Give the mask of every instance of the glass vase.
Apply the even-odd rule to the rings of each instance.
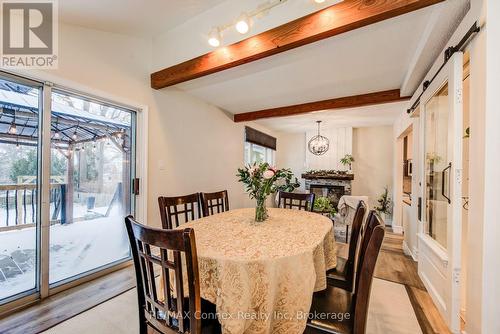
[[[262,222],[266,220],[268,218],[266,204],[266,199],[264,198],[259,198],[261,199],[257,199],[256,203],[255,216],[255,221],[258,222]]]

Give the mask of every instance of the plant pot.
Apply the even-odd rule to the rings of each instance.
[[[380,213],[381,216],[384,221],[385,225],[392,225],[392,214],[386,213]]]

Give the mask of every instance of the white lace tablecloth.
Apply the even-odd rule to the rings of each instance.
[[[326,270],[336,267],[336,251],[331,220],[321,215],[304,211],[269,208],[269,219],[259,224],[254,221],[255,208],[233,210],[183,224],[180,228],[193,227],[195,234],[199,265],[201,294],[203,298],[215,304],[224,334],[257,333],[290,334],[304,332],[313,292],[326,289]]]

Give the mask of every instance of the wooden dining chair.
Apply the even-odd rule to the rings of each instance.
[[[356,209],[352,225],[351,236],[349,243],[348,258],[337,257],[337,267],[327,272],[327,280],[328,284],[344,289],[351,292],[354,284],[354,276],[357,251],[364,219],[367,208],[364,201],[360,201]]]
[[[278,199],[278,206],[287,209],[296,209],[300,210],[313,211],[314,205],[315,193],[298,193],[284,192],[280,191]]]
[[[379,216],[374,212],[370,212],[367,230],[370,229],[370,233],[366,235],[366,249],[360,249],[359,260],[357,264],[357,274],[355,280],[354,293],[327,284],[327,290],[314,293],[312,304],[310,311],[312,316],[308,322],[304,334],[334,333],[332,334],[364,334],[366,331],[366,325],[374,271],[379,252],[381,247],[385,232],[383,223]],[[344,315],[344,317],[324,317],[323,314],[329,314]],[[315,313],[319,317],[314,317]],[[350,317],[345,317],[348,313]]]
[[[209,193],[201,193],[200,196],[201,204],[204,217],[212,215],[215,213],[219,213],[224,212],[229,210],[229,205],[228,194],[227,190],[217,192]]]
[[[173,229],[186,222],[197,219],[202,217],[202,213],[200,203],[199,193],[196,193],[188,195],[171,197],[158,197],[158,201],[163,229]]]
[[[210,314],[206,313],[201,299],[197,256],[194,230],[190,228],[182,230],[166,230],[147,227],[136,222],[132,216],[127,216],[125,221],[135,268],[139,309],[140,334],[153,333],[184,333],[195,334],[220,332],[214,309],[210,310]],[[162,272],[162,286],[159,290],[155,274],[158,270]],[[175,293],[171,284],[172,278],[175,283]],[[188,291],[185,291],[184,279],[186,279]],[[185,257],[185,262],[180,259]],[[183,270],[186,276],[183,278]]]

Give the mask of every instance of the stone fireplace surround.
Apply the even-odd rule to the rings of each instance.
[[[321,196],[325,196],[329,198],[336,209],[341,195],[351,195],[351,191],[352,187],[351,183],[354,178],[354,174],[332,174],[324,175],[302,174],[302,177],[305,181],[305,189],[310,192],[313,192],[319,195],[321,190]]]

